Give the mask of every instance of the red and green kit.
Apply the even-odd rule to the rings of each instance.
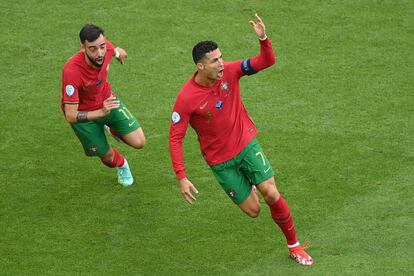
[[[257,128],[245,108],[241,98],[239,81],[241,77],[253,74],[274,64],[275,56],[271,42],[268,38],[260,42],[260,54],[248,59],[224,63],[223,77],[212,87],[201,86],[195,82],[195,75],[185,83],[178,95],[173,110],[170,131],[170,151],[173,168],[178,179],[186,178],[183,156],[183,140],[189,124],[197,133],[201,151],[208,164],[212,166],[228,161],[240,153],[257,135]]]
[[[107,80],[110,63],[115,52],[114,47],[110,41],[106,39],[105,43],[107,49],[103,64],[100,68],[95,68],[89,65],[85,59],[85,53],[80,51],[70,58],[64,67],[62,75],[62,89],[61,106],[63,112],[64,110],[64,104],[78,104],[78,111],[93,111],[102,108],[104,100],[112,95],[116,96]],[[94,121],[73,123],[72,127],[82,144],[86,155],[91,156],[103,156],[109,149],[109,145],[106,138],[104,130],[104,125],[106,125],[122,136],[124,136],[139,128],[140,126],[138,121],[121,101],[120,107],[112,110],[107,116]]]

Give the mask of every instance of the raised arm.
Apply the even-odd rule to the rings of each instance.
[[[256,17],[254,21],[252,19],[250,22],[254,32],[256,33],[259,39],[260,43],[260,51],[259,55],[253,57],[248,59],[243,60],[242,65],[242,70],[245,75],[251,75],[256,73],[261,70],[262,70],[271,66],[276,63],[276,58],[271,41],[266,34],[266,30],[265,25],[262,19],[256,14],[255,17]]]

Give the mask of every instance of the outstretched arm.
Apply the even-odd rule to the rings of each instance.
[[[243,60],[241,70],[246,75],[251,75],[256,73],[259,71],[269,67],[276,63],[276,59],[275,54],[270,39],[267,37],[265,25],[262,19],[256,14],[255,17],[256,17],[254,21],[252,19],[250,22],[254,32],[256,33],[260,41],[260,53],[256,56],[249,59]]]

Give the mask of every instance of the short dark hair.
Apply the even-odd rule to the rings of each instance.
[[[206,54],[217,49],[218,47],[217,43],[216,43],[212,41],[201,41],[194,46],[192,52],[193,61],[197,64],[200,60],[204,58]]]
[[[79,34],[79,37],[82,44],[86,42],[84,41],[92,42],[96,40],[101,34],[104,35],[104,31],[101,27],[91,24],[86,24],[81,30]]]

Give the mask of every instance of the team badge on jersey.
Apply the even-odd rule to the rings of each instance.
[[[172,114],[172,119],[171,117],[173,124],[176,124],[180,122],[181,118],[179,114],[179,113],[174,111]]]
[[[230,90],[229,89],[229,85],[228,82],[224,82],[221,84],[221,88],[226,91]]]
[[[87,149],[86,153],[88,156],[92,156],[94,153],[98,152],[98,148],[99,150],[98,146],[94,145],[93,145]]]
[[[66,92],[67,96],[71,97],[74,93],[75,91],[75,89],[73,85],[66,85],[65,90],[65,94]]]
[[[220,89],[224,92],[220,93],[225,96],[228,96],[230,92],[230,88],[229,83],[225,81],[226,82],[222,82],[220,86]]]
[[[220,110],[221,108],[222,110],[223,102],[221,100],[218,100],[215,107]]]
[[[237,194],[235,190],[233,189],[229,189],[228,191],[227,189],[227,193],[231,198],[235,198]]]

